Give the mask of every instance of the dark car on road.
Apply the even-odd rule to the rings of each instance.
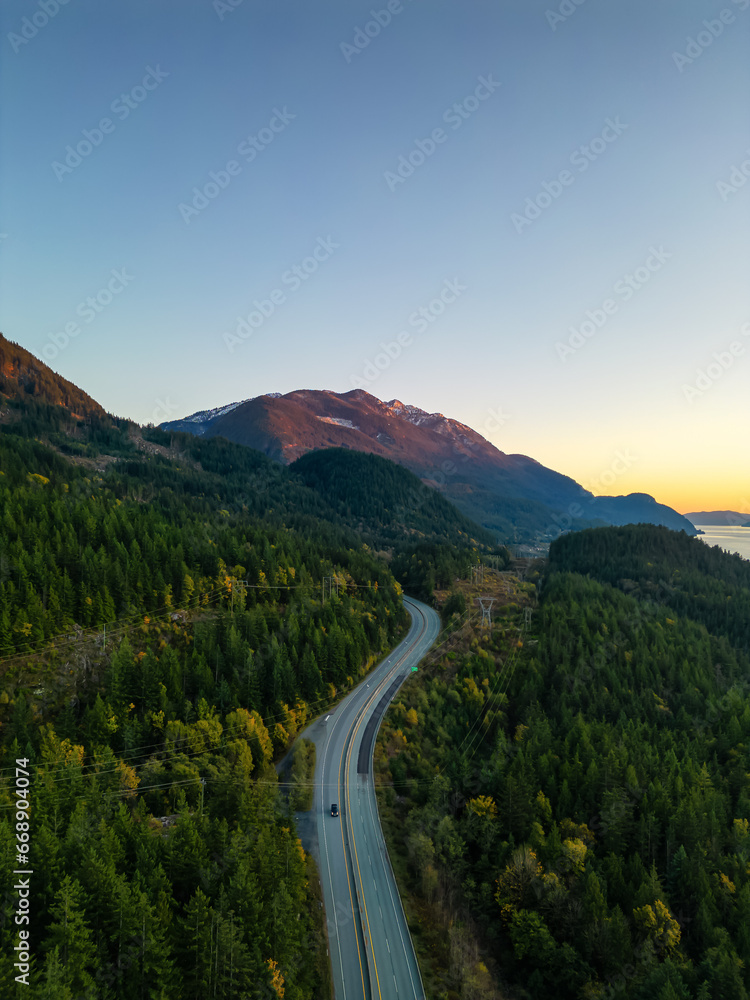
[[[339,811],[337,803],[332,803],[331,808],[331,816],[334,817],[338,817],[339,815]]]

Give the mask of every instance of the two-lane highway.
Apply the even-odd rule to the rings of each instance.
[[[385,846],[376,805],[372,771],[372,753],[381,717],[403,681],[435,641],[440,625],[438,614],[422,603],[403,598],[413,623],[405,640],[326,718],[319,719],[303,735],[317,744],[314,804],[317,837],[305,837],[318,857],[327,921],[331,962],[336,1000],[423,1000],[424,995],[418,965]],[[332,803],[338,804],[339,817],[331,816]]]

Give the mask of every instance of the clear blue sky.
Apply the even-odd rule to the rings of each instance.
[[[2,54],[1,184],[2,330],[119,415],[153,422],[271,391],[362,386],[383,399],[397,398],[463,420],[507,452],[526,453],[602,494],[644,490],[681,509],[750,506],[747,445],[750,328],[750,169],[750,1],[646,0],[399,2],[248,0],[129,0],[117,3],[70,0],[4,0],[0,14]],[[269,316],[255,315],[237,338],[238,317],[247,319],[258,301]],[[375,358],[403,333],[400,357]]]

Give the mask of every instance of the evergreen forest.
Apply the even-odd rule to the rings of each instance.
[[[553,543],[545,569],[487,630],[472,622],[460,595],[452,594],[447,618],[456,634],[402,690],[381,730],[378,752],[382,805],[418,914],[433,925],[430,946],[442,968],[432,978],[435,997],[628,998],[635,1000],[745,1000],[750,987],[750,653],[748,646],[750,563],[697,540],[650,524],[569,533]]]

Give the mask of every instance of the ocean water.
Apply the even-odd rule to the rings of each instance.
[[[745,558],[750,560],[750,528],[697,525],[695,526],[705,533],[697,537],[711,546],[718,545],[723,549],[739,554]]]

